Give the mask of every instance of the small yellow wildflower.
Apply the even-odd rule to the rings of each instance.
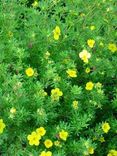
[[[46,115],[45,109],[41,108],[38,108],[37,110],[37,114],[43,117],[47,116]]]
[[[25,69],[27,70],[25,71],[27,76],[30,77],[34,75],[34,70],[33,69],[29,67],[30,68]]]
[[[88,63],[88,59],[90,59],[91,55],[87,50],[83,50],[83,51],[79,53],[79,56],[81,59],[82,60],[86,63]]]
[[[54,88],[56,89],[52,89],[51,92],[51,96],[52,100],[59,100],[59,96],[60,98],[63,94],[62,90],[61,92],[59,88]]]
[[[15,114],[16,113],[16,109],[13,107],[10,109],[10,113]]]
[[[46,131],[44,127],[41,127],[36,129],[37,134],[41,135],[39,136],[44,136],[46,133]]]
[[[36,93],[36,95],[44,97],[47,96],[47,92],[42,89],[40,90]]]
[[[60,146],[60,140],[59,142],[58,140],[54,142],[55,147],[56,146]]]
[[[27,138],[29,141],[29,145],[33,146],[32,145],[38,146],[40,142],[39,141],[41,138],[42,137],[35,132],[32,132],[31,135],[28,135]]]
[[[57,82],[61,81],[61,77],[59,76],[55,76],[54,81]]]
[[[94,154],[94,148],[93,147],[89,147],[88,152],[90,154]]]
[[[48,148],[52,147],[53,146],[53,142],[49,139],[46,139],[44,143],[45,147]]]
[[[110,131],[110,127],[109,123],[106,122],[102,124],[102,130],[105,132],[103,133],[108,133],[109,129]]]
[[[54,35],[54,39],[57,40],[58,40],[61,34],[61,30],[60,30],[59,26],[56,26],[54,30],[53,31]]]
[[[113,53],[117,51],[117,47],[116,44],[111,43],[109,44],[108,45],[108,49]]]
[[[46,152],[44,151],[43,150],[39,156],[46,156]]]
[[[104,137],[100,137],[99,140],[101,143],[105,142],[105,141]]]
[[[90,30],[92,30],[92,31],[96,29],[94,25],[92,25],[91,27],[90,25]]]
[[[48,151],[46,152],[46,156],[52,156],[52,152]]]
[[[83,17],[85,16],[85,13],[80,13],[80,16]]]
[[[47,51],[45,54],[45,59],[48,59],[50,55],[51,54]]]
[[[68,136],[68,132],[64,130],[63,129],[60,133],[59,131],[59,136],[62,140],[66,141]]]
[[[98,81],[95,85],[96,88],[102,88],[102,84],[99,82]]]
[[[40,155],[38,156],[52,156],[52,152],[50,151],[44,152],[46,151],[42,151]]]
[[[69,69],[65,72],[67,72],[68,76],[73,78],[77,77],[76,70]]]
[[[9,31],[8,34],[8,35],[11,39],[13,36],[13,32]]]
[[[90,40],[87,40],[87,43],[90,48],[93,48],[95,43],[96,42],[92,39],[88,39]]]
[[[110,150],[107,156],[117,156],[117,150],[111,149],[113,150]]]
[[[88,90],[92,90],[94,86],[93,81],[92,83],[91,81],[87,83],[85,89]]]
[[[44,136],[46,133],[46,129],[45,131],[44,127],[41,127],[36,129],[37,134],[41,135],[39,136]]]
[[[32,4],[32,6],[36,8],[37,6],[38,8],[38,2],[35,0]]]
[[[89,70],[91,69],[87,67],[85,70],[85,71],[87,74],[90,73],[91,70]]]
[[[0,119],[0,134],[2,134],[4,129],[6,126],[4,122],[3,123],[3,119]]]
[[[78,109],[78,101],[74,100],[72,105],[74,109]]]
[[[12,118],[13,119],[16,113],[16,110],[13,106],[10,110],[10,113],[9,118]]]

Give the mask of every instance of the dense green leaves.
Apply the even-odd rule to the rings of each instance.
[[[117,52],[116,39],[117,35],[115,31],[117,23],[116,18],[116,9],[115,0],[59,0],[42,0],[38,1],[28,0],[1,0],[0,3],[0,155],[5,156],[10,156],[14,155],[19,156],[44,156],[40,153],[44,151],[51,151],[53,156],[78,156],[93,155],[104,156],[108,154],[110,150],[116,150],[117,145],[116,141],[117,125],[116,114],[117,116]],[[31,146],[27,136],[40,127],[44,127],[47,133],[41,138],[39,146]],[[53,145],[50,149],[45,148],[44,141],[51,138]],[[62,130],[68,133],[68,137],[59,135]],[[89,81],[92,85],[86,86]],[[107,128],[102,128],[105,123]],[[55,141],[60,141],[56,146]],[[95,44],[89,43],[89,40]],[[6,126],[4,129],[4,123]],[[112,154],[108,156],[114,156]]]

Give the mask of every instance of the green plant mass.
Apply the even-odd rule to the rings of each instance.
[[[0,156],[117,156],[117,43],[116,39],[117,37],[116,0],[0,0]]]

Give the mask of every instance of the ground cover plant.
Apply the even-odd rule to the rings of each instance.
[[[0,3],[0,156],[90,156],[117,156],[117,54],[116,37],[117,39],[116,27],[117,23],[116,18],[116,0],[42,0],[38,1],[28,0],[1,0]]]

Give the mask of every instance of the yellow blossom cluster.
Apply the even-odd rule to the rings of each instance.
[[[37,131],[33,131],[29,136],[28,134],[27,138],[29,142],[29,145],[34,146],[32,145],[38,146],[40,143],[41,138],[46,134],[46,131],[44,127],[40,127],[35,130]],[[44,144],[47,149],[52,147],[53,146],[53,142],[49,139],[46,139],[44,142]],[[52,156],[52,152],[51,151],[47,151],[46,153],[46,151],[42,151],[40,155],[38,156]]]
[[[41,137],[45,135],[46,131],[43,127],[39,127],[41,128],[37,128],[35,132],[34,130],[29,136],[28,134],[27,138],[29,141],[29,145],[33,146],[32,145],[38,146],[40,143],[40,141]]]

